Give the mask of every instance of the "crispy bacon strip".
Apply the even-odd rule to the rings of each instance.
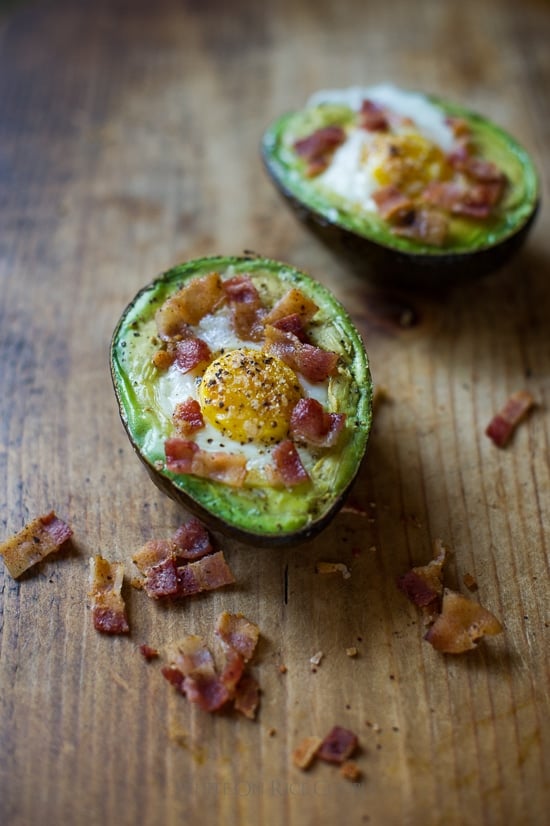
[[[196,399],[190,398],[183,402],[176,404],[174,411],[172,415],[172,420],[176,429],[177,433],[183,437],[188,437],[204,427],[204,420],[199,402]]]
[[[443,596],[442,611],[425,635],[425,639],[437,650],[443,653],[458,654],[475,648],[479,639],[486,635],[495,635],[503,632],[503,627],[497,618],[490,612],[474,601],[446,588]]]
[[[310,481],[310,478],[302,463],[298,452],[294,444],[291,440],[283,440],[273,449],[272,454],[275,467],[275,478],[279,480],[288,488],[294,487],[305,482]]]
[[[234,703],[234,708],[245,716],[250,719],[254,719],[255,717],[260,698],[260,689],[257,681],[251,674],[245,673],[236,685]]]
[[[300,742],[294,749],[292,753],[292,762],[300,769],[305,770],[309,768],[316,757],[323,740],[319,737],[314,735],[303,738]]]
[[[0,545],[0,553],[11,576],[16,578],[50,554],[59,550],[62,545],[72,536],[72,531],[68,524],[56,516],[55,511],[38,517],[27,524],[23,529]]]
[[[256,648],[259,637],[259,630],[257,626],[251,622],[241,613],[232,614],[224,610],[217,618],[215,626],[215,635],[222,641],[223,645],[238,652],[247,663],[250,660]]]
[[[171,437],[165,441],[166,468],[175,473],[189,474],[222,482],[230,486],[239,487],[243,485],[246,475],[246,460],[243,455],[221,452],[206,452],[193,442],[177,437]]]
[[[342,763],[348,759],[354,752],[358,745],[358,739],[356,734],[349,730],[339,726],[334,726],[330,732],[325,736],[317,753],[317,757],[327,762],[336,763]]]
[[[292,412],[290,420],[290,436],[297,441],[303,441],[309,444],[322,447],[331,447],[336,444],[345,425],[347,415],[327,412],[317,400],[310,398],[299,400]]]
[[[289,332],[296,336],[302,343],[311,343],[308,335],[301,318],[298,313],[292,313],[273,322],[273,326],[277,329],[287,332]]]
[[[196,561],[177,567],[177,597],[185,597],[212,590],[234,583],[235,579],[228,566],[222,550],[203,557]]]
[[[178,565],[187,560],[196,560],[213,552],[210,536],[204,524],[197,517],[192,517],[179,527],[173,536],[167,539],[152,539],[147,541],[133,557],[133,561],[143,575],[151,567],[169,558],[174,558]]]
[[[178,336],[186,337],[188,333],[188,325],[197,325],[204,316],[215,311],[225,301],[225,294],[219,274],[212,272],[200,278],[194,279],[167,299],[157,311],[155,318],[159,335],[164,340],[168,340]]]
[[[122,563],[111,563],[100,555],[96,555],[90,559],[90,590],[88,594],[91,606],[93,623],[96,630],[110,634],[122,634],[130,632],[126,612],[126,608],[121,592],[123,582],[124,570]]]
[[[485,433],[493,441],[495,445],[501,448],[505,447],[509,442],[517,427],[526,416],[535,404],[533,396],[528,391],[518,391],[509,397],[505,405],[492,419],[486,429]]]
[[[333,125],[318,129],[310,135],[298,140],[294,144],[294,149],[298,155],[308,163],[307,173],[311,176],[318,174],[326,168],[334,151],[344,142],[346,135],[344,130],[338,126]]]
[[[259,341],[263,336],[263,318],[265,313],[259,292],[248,275],[243,274],[232,277],[223,282],[223,287],[231,307],[233,326],[239,338],[243,340]]]
[[[297,372],[301,373],[305,378],[313,382],[320,382],[325,380],[336,373],[339,358],[337,353],[327,351],[313,345],[301,342],[293,333],[278,329],[272,325],[267,325],[265,329],[265,349],[282,360]]]
[[[400,223],[392,226],[392,231],[397,235],[410,238],[421,241],[429,245],[436,246],[442,246],[446,240],[448,228],[448,217],[440,211],[429,207],[416,209],[407,215],[407,219],[406,223]]]
[[[414,208],[414,202],[392,183],[375,191],[372,196],[379,213],[384,220],[392,221],[410,213]]]

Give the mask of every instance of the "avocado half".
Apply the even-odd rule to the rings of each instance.
[[[261,145],[263,162],[271,179],[288,204],[309,229],[332,250],[350,259],[364,276],[381,285],[408,287],[445,287],[488,274],[505,264],[524,242],[535,218],[539,204],[539,184],[536,169],[528,153],[511,135],[483,116],[435,96],[406,91],[388,85],[368,88],[353,87],[349,89],[315,93],[302,111],[285,114],[274,121],[264,133]],[[449,237],[443,245],[435,246],[394,234],[389,225],[374,209],[366,209],[351,197],[346,197],[327,188],[323,175],[309,176],[303,159],[295,152],[294,143],[320,129],[330,126],[342,127],[348,136],[357,126],[358,101],[378,96],[382,100],[404,102],[404,112],[415,120],[415,106],[429,107],[446,119],[460,119],[468,125],[473,145],[478,156],[497,165],[506,177],[506,189],[503,198],[489,219],[483,221],[458,215],[452,217]]]
[[[372,385],[368,360],[362,340],[345,309],[325,287],[304,273],[277,261],[254,257],[210,257],[187,262],[170,269],[140,291],[125,310],[113,334],[111,350],[111,372],[122,421],[132,444],[156,484],[167,494],[193,512],[211,528],[257,546],[272,547],[296,544],[312,537],[324,528],[339,510],[358,471],[365,451],[372,418]],[[154,315],[168,298],[195,279],[214,272],[223,278],[248,275],[261,297],[262,304],[268,309],[291,288],[297,288],[319,308],[308,325],[308,336],[313,345],[338,354],[337,372],[326,381],[328,410],[346,414],[345,427],[335,447],[319,448],[309,466],[310,481],[292,488],[256,482],[238,487],[195,475],[171,472],[166,466],[165,440],[173,435],[174,426],[170,414],[173,400],[166,372],[157,368],[152,359],[160,344]],[[212,360],[224,349],[222,342],[217,353],[212,351]],[[199,369],[194,382],[200,385],[201,373]]]

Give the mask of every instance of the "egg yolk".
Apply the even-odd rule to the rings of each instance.
[[[257,350],[243,348],[223,354],[211,363],[205,372],[199,388],[199,397],[204,418],[225,435],[241,443],[256,442],[267,444],[276,442],[286,437],[293,408],[302,396],[302,391],[295,372],[279,358]]]
[[[381,186],[392,184],[406,190],[412,195],[416,194],[416,190],[423,187],[432,180],[440,180],[448,178],[451,173],[451,168],[442,150],[435,144],[415,132],[398,135],[382,136],[376,146],[376,154],[381,158],[374,169],[374,177]]]

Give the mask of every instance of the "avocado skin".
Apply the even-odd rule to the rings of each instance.
[[[312,278],[288,265],[267,259],[247,255],[243,257],[225,257],[219,256],[188,262],[171,269],[140,290],[123,313],[112,336],[110,355],[111,376],[121,419],[130,442],[139,458],[145,466],[152,480],[161,491],[201,519],[211,529],[232,537],[246,544],[264,548],[290,547],[302,544],[318,535],[330,522],[341,508],[358,474],[366,448],[372,415],[372,385],[367,355],[361,342],[362,357],[360,366],[363,370],[363,386],[359,388],[362,395],[360,406],[364,413],[362,424],[363,438],[354,457],[353,472],[349,473],[345,487],[338,492],[324,511],[298,529],[289,531],[256,531],[253,525],[237,525],[224,518],[221,508],[204,507],[198,496],[191,495],[177,486],[171,478],[163,473],[144,453],[129,420],[127,391],[125,387],[128,377],[123,377],[121,354],[126,342],[124,335],[136,321],[131,316],[136,303],[147,301],[154,302],[155,285],[163,285],[183,271],[187,272],[193,265],[208,266],[212,271],[231,265],[254,268],[264,265],[271,268],[278,267],[298,276],[297,285],[302,287],[309,282],[330,297],[333,303],[338,303],[325,287],[315,282]],[[361,339],[342,307],[343,317],[347,319],[355,341]],[[196,275],[204,274],[202,269]]]
[[[280,144],[288,121],[301,113],[290,113],[275,120],[266,130],[261,140],[261,156],[265,170],[284,201],[304,225],[330,250],[348,261],[358,274],[380,287],[417,288],[425,290],[444,290],[495,272],[509,261],[523,245],[536,218],[540,205],[540,185],[535,167],[527,152],[504,130],[484,117],[434,95],[423,95],[446,114],[464,118],[475,129],[481,127],[507,146],[507,151],[521,161],[529,197],[524,201],[528,206],[528,212],[517,225],[492,242],[470,249],[434,249],[433,253],[414,249],[413,241],[407,250],[393,245],[390,231],[383,239],[372,237],[368,228],[359,232],[347,226],[343,217],[333,220],[301,199],[286,182],[289,173],[285,169],[285,163],[279,158]]]
[[[305,227],[333,253],[346,259],[358,274],[381,288],[419,289],[430,291],[446,290],[493,273],[509,262],[525,243],[540,208],[540,200],[536,203],[530,216],[520,229],[495,245],[469,252],[455,253],[451,251],[434,255],[400,251],[371,240],[352,231],[340,224],[331,222],[318,213],[310,209],[290,192],[272,172],[268,161],[264,156],[264,163],[267,171],[283,199]]]

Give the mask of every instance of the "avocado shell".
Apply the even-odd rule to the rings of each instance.
[[[397,240],[390,232],[369,227],[368,215],[362,227],[347,225],[346,213],[318,194],[310,196],[307,179],[302,178],[298,167],[289,157],[288,150],[283,147],[285,130],[303,115],[299,112],[287,114],[275,120],[264,133],[261,145],[262,160],[269,177],[286,203],[305,226],[333,252],[347,260],[360,275],[382,287],[445,289],[489,274],[499,269],[511,259],[525,242],[539,209],[540,188],[536,171],[529,155],[512,136],[484,117],[431,95],[423,95],[446,114],[465,119],[482,135],[484,143],[494,140],[500,154],[507,154],[513,167],[522,169],[522,179],[517,185],[518,190],[524,190],[524,199],[513,220],[509,226],[505,225],[484,243],[478,243],[470,250],[466,246],[428,249],[422,245],[416,250],[414,241]]]
[[[254,546],[271,548],[297,545],[316,536],[326,527],[340,509],[359,470],[366,447],[372,414],[372,385],[367,358],[362,341],[345,310],[326,288],[305,274],[279,262],[257,257],[220,257],[191,261],[173,268],[139,291],[123,313],[113,334],[110,353],[111,374],[121,419],[132,446],[147,469],[153,481],[163,492],[197,516],[210,528]],[[150,343],[154,314],[166,298],[195,276],[201,276],[213,271],[222,272],[229,267],[233,273],[265,273],[265,280],[282,279],[285,292],[288,287],[297,286],[315,300],[325,318],[334,320],[326,327],[341,338],[346,337],[346,367],[352,382],[341,403],[348,412],[349,435],[336,459],[328,459],[327,480],[321,476],[319,507],[313,500],[315,492],[262,490],[258,498],[257,493],[188,475],[167,472],[163,460],[163,441],[167,434],[162,421],[151,407],[138,404],[140,399],[150,403],[158,389],[148,395],[147,385],[152,375],[148,367],[143,370],[144,381],[140,388],[136,371],[142,347],[148,365],[153,349]]]

